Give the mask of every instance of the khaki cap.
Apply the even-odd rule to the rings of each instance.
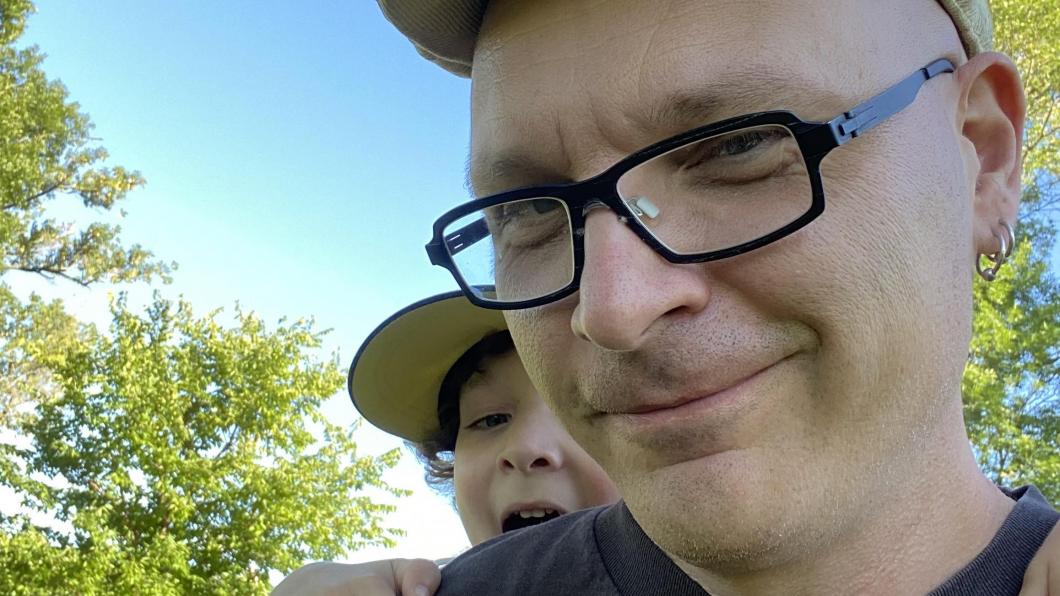
[[[377,0],[386,18],[413,43],[419,53],[448,71],[462,77],[470,77],[475,43],[489,0]],[[993,50],[993,23],[987,0],[938,0],[954,22],[968,56]]]
[[[360,347],[350,368],[347,385],[353,403],[363,417],[378,428],[409,441],[422,442],[432,438],[440,429],[437,411],[439,393],[442,382],[450,369],[463,354],[486,335],[507,329],[501,311],[481,308],[473,305],[459,292],[450,292],[427,298],[406,307],[389,317],[372,332]]]

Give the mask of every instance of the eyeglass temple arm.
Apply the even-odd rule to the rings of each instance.
[[[828,122],[837,145],[841,145],[867,132],[883,121],[897,113],[912,103],[923,84],[928,80],[942,73],[953,73],[955,68],[952,62],[947,59],[939,59],[919,70],[897,84]]]

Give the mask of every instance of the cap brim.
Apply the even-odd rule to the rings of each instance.
[[[348,389],[354,405],[366,420],[384,431],[418,443],[431,438],[438,432],[437,401],[441,383],[451,367],[468,349],[487,335],[507,328],[501,312],[474,306],[459,292],[451,292],[424,299],[397,312],[381,324],[369,335],[356,354],[348,375]]]

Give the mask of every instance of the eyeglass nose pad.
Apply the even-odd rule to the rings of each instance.
[[[589,212],[595,209],[600,208],[608,209],[609,207],[599,199],[593,199],[588,202],[585,205],[582,209],[582,214],[583,218],[587,216]]]
[[[623,199],[624,202],[634,215],[640,218],[655,219],[661,212],[660,208],[653,203],[650,199],[644,196],[640,196],[629,199]]]
[[[646,213],[641,209],[637,203],[631,205],[628,201],[624,201],[626,204],[637,217],[641,217],[647,214],[650,218],[654,218],[658,213],[658,208],[644,197],[639,199],[647,204],[643,205],[652,212]],[[582,208],[582,216],[584,220],[592,210],[599,208],[609,209],[611,208],[599,199],[592,199]],[[630,226],[630,220],[627,216],[620,214],[616,214],[620,222]],[[580,235],[584,234],[584,228],[575,232]]]

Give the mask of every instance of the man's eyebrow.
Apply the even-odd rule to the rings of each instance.
[[[717,119],[717,116],[728,103],[709,89],[688,89],[670,93],[661,100],[655,103],[640,117],[635,119],[637,125],[643,132],[661,129],[666,130],[683,127],[692,123],[700,123],[705,124]]]
[[[481,198],[482,194],[476,192],[474,175],[481,176],[479,183],[491,194],[513,188],[510,181],[518,181],[517,187],[539,184],[549,184],[569,182],[567,177],[540,163],[532,157],[518,151],[514,153],[502,154],[494,158],[475,160],[469,155],[465,168],[465,188],[472,197]]]
[[[808,108],[807,101],[830,104],[837,100],[835,93],[822,88],[819,83],[800,79],[791,74],[780,75],[765,69],[753,69],[741,72],[732,72],[711,80],[708,85],[675,90],[665,95],[651,106],[640,118],[635,118],[635,124],[645,132],[664,131],[676,134],[693,127],[704,125],[730,117],[766,110],[788,110],[797,112],[799,108]]]
[[[472,167],[472,158],[469,150],[465,158],[464,171],[464,178],[463,185],[468,197],[476,198],[472,182],[472,175],[471,171]]]

